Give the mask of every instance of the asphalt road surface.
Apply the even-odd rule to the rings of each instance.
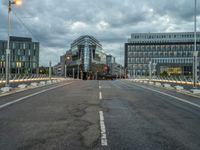
[[[67,81],[57,84],[30,90],[3,97],[0,97],[0,150],[200,150],[200,100],[199,99],[173,92],[146,85],[142,85],[122,80],[116,80],[114,81]]]

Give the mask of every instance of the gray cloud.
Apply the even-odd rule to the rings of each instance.
[[[82,0],[58,0],[54,1],[48,0],[36,0],[32,1],[24,0],[22,6],[13,6],[13,11],[17,14],[30,30],[32,33],[31,35],[24,26],[18,21],[12,12],[12,19],[11,34],[21,36],[30,36],[35,40],[41,43],[40,61],[41,65],[47,65],[49,60],[53,60],[53,65],[59,61],[59,56],[69,49],[71,42],[75,39],[84,34],[88,34],[97,38],[102,44],[106,52],[115,55],[119,63],[121,55],[121,63],[123,63],[123,49],[120,51],[120,45],[123,48],[124,44],[130,36],[131,33],[138,32],[162,32],[185,31],[193,31],[194,2],[190,0],[180,0],[176,1],[172,0],[122,0],[87,0],[83,2]],[[0,10],[2,10],[0,14],[0,39],[6,39],[7,33],[7,6],[8,0],[2,0],[2,5],[0,5]],[[200,4],[198,1],[198,31],[200,24],[200,10],[199,8]]]

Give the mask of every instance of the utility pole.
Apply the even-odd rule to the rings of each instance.
[[[79,79],[79,65],[78,63],[77,75],[77,79]]]
[[[49,61],[49,80],[51,80],[52,73],[51,66],[51,61]]]
[[[73,69],[73,80],[74,78],[74,67]]]
[[[120,80],[121,78],[121,65],[120,67]]]
[[[6,82],[5,86],[8,87],[9,87],[10,70],[10,19],[11,9],[11,5],[21,5],[21,1],[19,0],[11,1],[9,0],[8,7],[8,38],[7,42],[6,57]]]
[[[124,77],[126,80],[127,73],[127,69],[125,67],[124,72]]]
[[[65,63],[65,68],[64,71],[65,69],[64,75],[65,73],[65,79],[67,76],[67,65]]]
[[[151,82],[152,76],[152,62],[150,60],[149,65],[149,79]]]
[[[9,1],[8,12],[8,38],[7,42],[6,57],[6,87],[9,87],[9,83],[10,71],[10,20],[11,6],[11,1]]]
[[[195,0],[194,16],[194,53],[193,60],[194,58],[193,63],[193,87],[196,88],[197,88],[197,61],[198,55],[197,46],[196,31],[196,21],[197,21],[196,17],[197,5],[197,1]]]
[[[83,73],[81,69],[81,80],[83,80]]]
[[[120,45],[120,80],[121,78],[121,43]]]

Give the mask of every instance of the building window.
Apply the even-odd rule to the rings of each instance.
[[[20,54],[20,50],[19,48],[17,53],[18,53],[19,56]]]

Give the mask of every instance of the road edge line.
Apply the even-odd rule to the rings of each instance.
[[[0,109],[4,108],[8,106],[21,101],[26,99],[40,94],[54,89],[68,85],[74,83],[72,82],[68,83],[66,83],[66,84],[53,87],[46,89],[43,90],[29,95],[22,97],[16,100],[11,101],[4,104],[0,105]]]

